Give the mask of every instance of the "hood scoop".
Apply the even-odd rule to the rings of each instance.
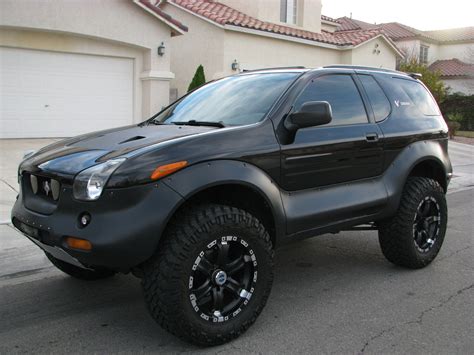
[[[145,138],[147,137],[141,136],[136,136],[129,138],[119,143],[119,144],[123,144],[134,141],[140,140]]]

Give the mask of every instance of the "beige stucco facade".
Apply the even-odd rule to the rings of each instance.
[[[281,0],[220,0],[219,2],[227,5],[257,19],[274,23],[282,23],[280,15],[281,4]],[[321,32],[321,11],[322,5],[321,0],[297,0],[297,15],[296,24],[293,25],[285,23],[286,26],[290,25],[291,26],[303,28],[309,31],[317,32]]]
[[[395,69],[397,60],[396,56],[393,49],[383,37],[377,37],[360,45],[353,49],[344,51],[341,55],[341,63],[346,64],[368,66],[389,69]]]
[[[96,0],[92,2],[77,0],[64,1],[60,0],[25,1],[3,0],[0,4],[0,46],[6,47],[110,57],[128,58],[133,60],[133,122],[139,122],[169,103],[169,82],[174,76],[170,69],[171,57],[171,42],[172,28],[131,1],[123,0]],[[163,56],[157,56],[157,47],[163,42],[167,49]]]
[[[407,58],[418,58],[420,53],[420,47],[424,46],[428,47],[428,66],[437,60],[447,60],[455,58],[468,63],[474,63],[474,56],[471,54],[474,53],[474,43],[465,42],[455,43],[443,42],[439,43],[424,41],[417,39],[411,39],[407,40],[400,40],[396,42],[397,46],[406,54]]]

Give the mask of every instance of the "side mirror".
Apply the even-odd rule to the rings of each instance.
[[[308,127],[312,127],[326,124],[331,122],[332,118],[332,111],[331,107],[329,103],[325,101],[310,101],[305,103],[301,106],[300,110],[289,115],[285,120],[284,124],[285,128],[291,132],[295,132],[299,129]]]

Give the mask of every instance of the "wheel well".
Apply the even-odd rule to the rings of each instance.
[[[211,203],[222,204],[239,208],[248,212],[258,219],[264,226],[269,234],[274,248],[275,247],[276,237],[275,222],[271,207],[267,201],[260,192],[253,188],[238,184],[226,184],[213,187],[200,191],[187,200],[176,212],[177,214],[182,209],[193,205],[205,203]]]
[[[439,163],[434,160],[426,160],[417,164],[412,170],[408,176],[412,176],[425,177],[430,178],[438,182],[446,193],[447,191],[447,184],[446,175],[444,170],[440,163]]]

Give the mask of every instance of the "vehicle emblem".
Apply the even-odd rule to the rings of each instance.
[[[227,280],[227,274],[223,271],[222,270],[218,272],[215,277],[215,281],[217,285],[221,286],[225,284]]]
[[[48,196],[50,191],[51,191],[50,185],[49,185],[48,181],[45,181],[43,184],[43,186],[46,196]]]
[[[398,100],[394,100],[395,105],[398,107],[400,106],[400,101]]]

